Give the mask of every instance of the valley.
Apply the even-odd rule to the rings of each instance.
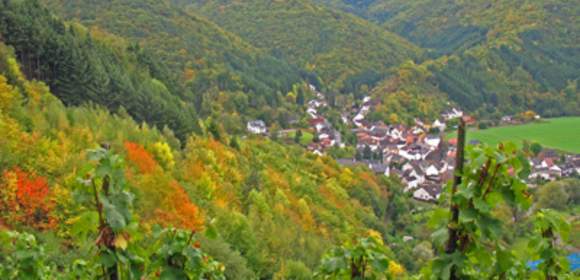
[[[580,89],[580,6],[565,0],[444,1],[440,0],[243,0],[1,0],[0,5],[0,279],[143,279],[385,280],[390,279],[575,279],[579,277],[580,227]]]

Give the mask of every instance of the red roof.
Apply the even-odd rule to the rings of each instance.
[[[330,146],[331,144],[331,140],[329,139],[326,139],[322,140],[320,144],[323,146]]]
[[[314,118],[309,120],[310,125],[315,125],[320,124],[325,122],[325,119],[321,117],[317,117],[319,118]]]
[[[360,141],[364,141],[369,140],[372,138],[368,135],[357,135],[357,140]]]
[[[471,125],[475,123],[476,121],[474,117],[470,116],[464,116],[463,118],[464,122],[468,125]]]

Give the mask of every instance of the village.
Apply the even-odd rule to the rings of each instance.
[[[341,114],[341,121],[351,127],[351,132],[356,135],[355,156],[348,158],[336,158],[337,162],[346,167],[366,166],[376,174],[398,177],[404,185],[406,192],[411,192],[414,199],[428,202],[437,201],[444,186],[453,176],[457,142],[456,138],[447,139],[446,133],[453,120],[463,117],[470,122],[476,122],[470,117],[465,115],[460,109],[452,107],[441,113],[440,117],[430,124],[416,118],[412,127],[401,124],[386,124],[380,121],[372,122],[366,120],[366,116],[373,108],[373,100],[367,96],[362,99],[361,105]],[[527,183],[533,187],[543,182],[580,175],[580,155],[562,153],[549,149],[544,149],[530,158],[531,171]],[[317,91],[313,85],[309,88],[315,92],[315,97],[307,103],[308,122],[314,134],[313,141],[306,146],[309,151],[321,156],[331,147],[344,148],[349,145],[342,141],[343,135],[319,112],[328,105],[323,93]],[[267,127],[263,121],[257,120],[248,123],[248,131],[253,134],[267,134]],[[512,117],[503,117],[507,124],[512,122]],[[469,144],[476,145],[479,141],[473,140]]]

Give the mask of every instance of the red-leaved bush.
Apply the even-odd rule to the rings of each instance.
[[[50,198],[50,190],[46,178],[26,172],[18,168],[4,172],[2,180],[2,186],[0,194],[0,210],[5,219],[14,223],[19,223],[39,229],[53,228],[55,224],[55,219],[50,215],[54,205]]]

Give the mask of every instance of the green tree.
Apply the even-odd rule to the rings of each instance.
[[[557,182],[550,182],[544,185],[539,187],[537,198],[537,206],[540,208],[548,208],[558,210],[565,210],[568,206],[569,196],[566,190],[565,183],[556,181]]]
[[[222,127],[213,119],[210,119],[209,122],[207,129],[210,134],[215,141],[221,142],[223,139],[223,135],[222,131],[223,131]]]
[[[287,262],[281,267],[284,268],[275,275],[274,279],[286,279],[303,280],[307,280],[312,279],[313,276],[311,271],[303,262],[291,260]]]
[[[373,154],[371,149],[370,146],[366,145],[365,145],[363,149],[363,158],[369,160],[371,160],[373,158]]]
[[[304,91],[301,87],[300,89],[299,87],[298,92],[296,99],[296,103],[301,106],[303,106],[305,103],[305,96]]]
[[[543,149],[542,145],[536,142],[535,142],[530,145],[530,150],[533,154],[534,156],[538,156]]]
[[[240,150],[240,146],[238,138],[239,137],[233,136],[230,141],[230,142],[229,146],[237,150]]]
[[[299,129],[297,130],[296,130],[294,138],[294,142],[298,144],[302,143],[301,142],[301,138],[302,140],[303,135],[302,131]]]

